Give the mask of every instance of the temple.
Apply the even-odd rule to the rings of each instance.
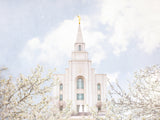
[[[63,110],[67,101],[72,101],[72,106],[71,108],[73,112],[72,116],[76,115],[74,116],[88,115],[90,112],[88,108],[91,107],[91,108],[95,107],[97,112],[101,113],[102,112],[106,110],[102,106],[102,102],[103,104],[106,100],[106,84],[105,84],[107,79],[106,74],[97,74],[96,75],[95,70],[92,66],[91,60],[88,59],[88,53],[85,48],[85,45],[82,34],[80,20],[79,22],[78,31],[76,40],[74,44],[74,50],[72,54],[71,60],[69,60],[69,67],[65,69],[65,74],[58,74],[59,82],[60,80],[59,86],[55,87],[56,92],[55,96],[59,96],[59,110]]]

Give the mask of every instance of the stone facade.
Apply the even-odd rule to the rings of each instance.
[[[60,81],[60,82],[59,86],[56,86],[55,91],[56,91],[54,95],[59,97],[60,110],[62,110],[65,103],[65,102],[69,100],[72,101],[72,109],[74,112],[75,113],[84,113],[89,114],[89,111],[87,106],[92,107],[97,107],[97,111],[103,111],[101,107],[101,103],[105,102],[106,98],[106,92],[105,94],[106,89],[106,85],[105,83],[107,79],[106,74],[97,74],[96,75],[94,67],[93,69],[92,66],[91,60],[88,59],[88,53],[85,49],[85,44],[83,41],[83,39],[80,24],[79,25],[78,32],[76,41],[74,46],[74,50],[72,53],[72,57],[70,61],[69,59],[69,67],[66,69],[65,74],[59,74],[57,75]]]

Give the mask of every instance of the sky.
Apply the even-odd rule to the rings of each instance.
[[[93,66],[96,70],[96,73],[100,73],[107,74],[110,79],[113,80],[117,79],[121,81],[124,81],[133,77],[133,73],[138,70],[155,64],[160,64],[160,0],[13,0],[0,0],[0,67],[7,67],[10,75],[17,77],[20,73],[25,74],[29,74],[33,68],[35,68],[38,64],[42,65],[45,69],[52,69],[56,68],[56,73],[64,73],[66,68],[68,67],[68,62],[71,58],[71,54],[76,38],[78,27],[78,20],[77,16],[81,15],[81,25],[84,42],[86,43],[86,49],[89,53],[89,59],[92,59]]]

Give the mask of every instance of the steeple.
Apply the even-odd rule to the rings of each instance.
[[[85,51],[85,44],[84,44],[81,30],[80,21],[81,20],[80,16],[78,16],[79,22],[78,31],[76,40],[75,45],[75,51],[80,51],[78,52]]]
[[[78,33],[77,34],[76,43],[83,43],[83,39],[81,29],[80,23],[79,21]]]

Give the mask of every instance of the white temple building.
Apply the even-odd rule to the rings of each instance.
[[[71,60],[69,60],[69,67],[65,69],[65,74],[59,74],[57,75],[59,79],[60,83],[59,86],[56,86],[56,92],[55,96],[59,96],[59,110],[63,110],[66,101],[72,101],[72,110],[75,114],[79,115],[82,113],[89,113],[89,111],[88,107],[95,107],[99,112],[103,111],[102,107],[102,103],[106,101],[106,84],[105,84],[107,79],[106,74],[96,74],[94,68],[92,68],[92,64],[91,60],[88,59],[88,53],[85,49],[85,43],[84,43],[82,34],[81,30],[80,21],[79,24],[77,36],[76,41],[74,45],[74,50],[72,54]]]

